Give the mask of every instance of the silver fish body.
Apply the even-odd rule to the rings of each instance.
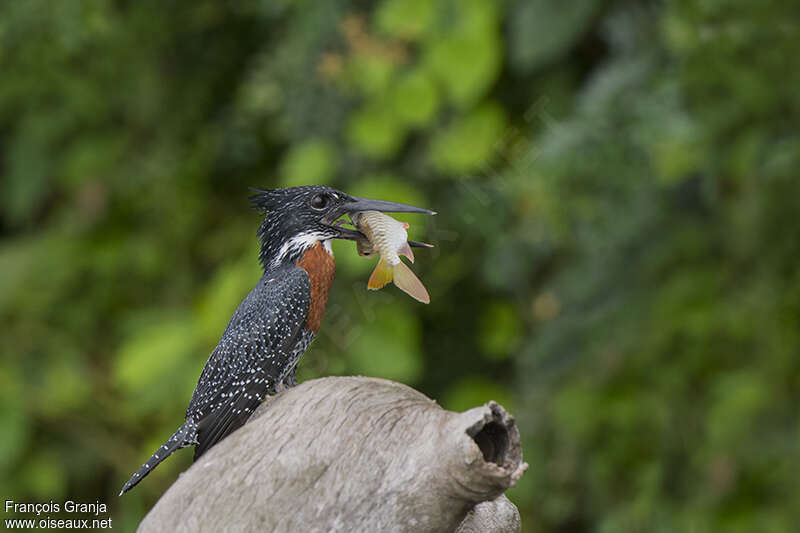
[[[352,218],[354,225],[367,236],[369,243],[359,242],[359,254],[368,256],[378,252],[392,267],[400,262],[399,253],[406,248],[411,249],[408,245],[407,224],[399,221],[385,214],[375,211],[367,211],[354,214]]]
[[[391,281],[402,290],[420,302],[429,303],[430,297],[426,289],[409,267],[402,262],[399,255],[405,255],[413,264],[414,256],[408,241],[407,229],[409,224],[397,220],[385,214],[375,211],[367,211],[351,214],[352,223],[366,236],[368,242],[357,241],[357,250],[360,255],[369,256],[376,253],[380,254],[380,259],[368,282],[368,288],[372,290],[378,290]]]

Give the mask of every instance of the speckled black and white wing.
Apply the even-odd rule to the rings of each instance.
[[[302,269],[292,265],[267,272],[237,309],[224,332],[218,345],[208,359],[187,409],[187,421],[192,420],[197,424],[195,460],[213,445],[246,422],[254,409],[293,369],[313,338],[313,334],[305,329],[310,300],[310,283],[308,274]]]
[[[313,339],[314,334],[305,328],[310,304],[310,281],[306,271],[295,266],[286,266],[268,271],[238,307],[223,334],[219,343],[207,361],[188,407],[186,421],[129,479],[122,488],[120,495],[132,489],[159,464],[176,450],[195,444],[195,460],[212,446],[246,422],[254,409],[277,384],[289,379],[299,359]]]

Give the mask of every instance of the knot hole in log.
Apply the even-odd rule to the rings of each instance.
[[[507,429],[496,421],[491,421],[471,434],[468,430],[468,435],[475,441],[482,453],[485,461],[494,463],[500,465],[504,464],[509,447],[509,437]]]
[[[484,461],[502,466],[511,463],[519,463],[521,459],[521,449],[519,445],[519,437],[514,418],[495,402],[491,401],[487,405],[489,412],[484,414],[482,418],[467,428],[466,433],[475,443],[482,453]]]

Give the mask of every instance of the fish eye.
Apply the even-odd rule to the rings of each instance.
[[[325,208],[329,204],[328,199],[329,200],[327,196],[323,194],[316,194],[311,200],[310,204],[313,209],[320,210]]]

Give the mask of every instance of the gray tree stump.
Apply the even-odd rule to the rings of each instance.
[[[436,403],[410,387],[386,380],[358,377],[333,377],[307,381],[262,403],[248,423],[212,448],[171,486],[140,524],[139,532],[185,531],[368,532],[516,532],[521,528],[517,508],[502,495],[525,472],[519,434],[512,417],[494,402],[459,414],[441,409]]]

